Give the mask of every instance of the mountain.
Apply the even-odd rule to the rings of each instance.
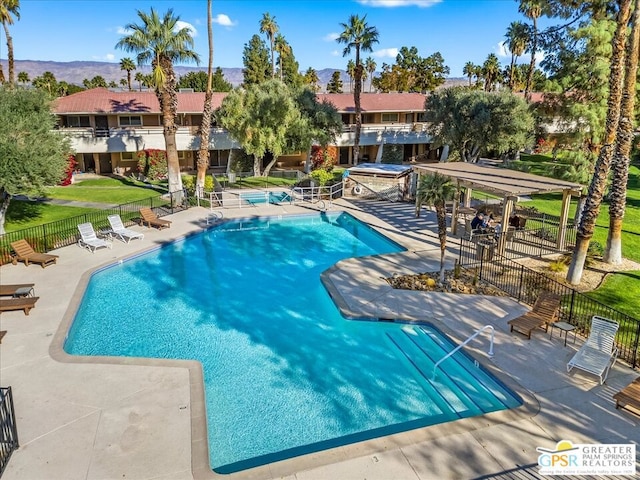
[[[26,72],[31,80],[48,71],[53,73],[57,81],[64,81],[71,84],[82,85],[84,79],[91,79],[96,76],[101,76],[108,82],[115,81],[118,85],[122,78],[126,78],[126,72],[121,70],[119,63],[88,61],[58,62],[50,61],[16,60],[15,65],[16,76],[19,72]],[[239,85],[243,82],[242,68],[223,68],[222,69],[226,80],[235,86]],[[321,86],[325,87],[336,69],[325,68],[317,71]],[[202,67],[175,66],[174,70],[180,76],[192,71],[207,71]],[[444,86],[467,84],[467,78],[448,78]],[[349,77],[346,71],[340,70],[345,92],[349,90]],[[7,60],[0,60],[5,76],[8,74]],[[142,67],[141,71],[146,74],[150,72],[150,67]],[[368,80],[366,80],[364,91],[368,91]]]

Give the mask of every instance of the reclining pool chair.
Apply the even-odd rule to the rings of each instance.
[[[548,324],[558,321],[561,304],[561,297],[557,294],[543,290],[539,295],[530,311],[509,321],[510,329],[511,332],[516,331],[526,336],[530,339],[533,330],[540,327],[545,327],[545,333],[548,329]]]
[[[155,227],[159,229],[166,227],[170,227],[172,222],[171,221],[158,218],[155,212],[152,211],[151,208],[146,207],[140,209],[140,213],[142,218],[142,225],[146,225],[149,227]]]
[[[78,225],[78,229],[80,233],[80,238],[78,241],[78,245],[89,250],[93,253],[100,248],[111,248],[111,244],[105,240],[97,237],[96,233],[91,223],[84,223]]]
[[[619,327],[618,323],[612,320],[598,316],[592,316],[590,335],[586,341],[567,364],[567,373],[576,368],[594,374],[600,378],[600,384],[604,383],[610,369],[613,365],[617,357],[618,350],[615,344],[615,337]]]
[[[33,290],[34,284],[32,283],[30,284],[10,284],[0,285],[0,296],[17,297],[29,296],[33,295]]]
[[[11,246],[15,253],[15,254],[12,258],[12,262],[15,266],[18,261],[24,262],[27,267],[31,263],[40,264],[43,269],[48,265],[54,264],[57,262],[58,256],[54,255],[36,252],[32,247],[25,239],[22,239],[11,243]]]
[[[0,299],[0,312],[23,310],[25,315],[29,315],[30,310],[35,307],[35,304],[40,297],[20,297],[17,298]]]
[[[108,220],[110,224],[112,230],[112,234],[120,238],[124,242],[128,244],[130,240],[138,238],[142,240],[144,238],[144,234],[132,230],[125,227],[119,215],[116,214],[108,216]]]

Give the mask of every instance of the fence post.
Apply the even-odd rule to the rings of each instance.
[[[523,280],[524,274],[524,265],[520,265],[520,278],[518,290],[518,301],[521,301],[522,297]]]
[[[572,288],[571,290],[572,290],[570,306],[569,314],[568,323],[572,323],[572,325],[574,307],[575,297],[576,290]]]
[[[635,369],[638,365],[638,358],[637,354],[640,347],[640,322],[638,322],[635,334],[635,340],[633,349],[633,353],[632,368],[634,368]]]
[[[484,252],[484,248],[482,245],[480,252],[481,253],[480,258],[480,265],[479,280],[482,280],[483,266]]]
[[[43,224],[42,227],[43,231],[44,247],[44,252],[48,252],[49,250],[48,245],[46,228],[46,224]]]

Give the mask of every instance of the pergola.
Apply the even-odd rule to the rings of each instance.
[[[437,172],[453,179],[457,184],[458,193],[463,186],[465,188],[464,207],[470,207],[472,189],[478,190],[503,197],[502,224],[502,232],[506,232],[508,227],[508,221],[518,197],[546,193],[562,193],[562,204],[560,216],[560,226],[558,230],[557,247],[560,251],[565,248],[566,227],[569,209],[572,196],[581,197],[583,185],[576,183],[532,174],[504,168],[493,167],[463,162],[452,162],[417,165],[412,167],[418,176]],[[459,201],[455,201],[453,206],[452,219],[452,233],[456,234]]]

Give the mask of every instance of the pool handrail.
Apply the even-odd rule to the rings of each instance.
[[[488,357],[493,357],[494,353],[493,351],[494,337],[494,327],[491,325],[486,325],[475,331],[471,336],[470,336],[461,344],[447,354],[435,363],[433,370],[432,376],[432,380],[435,379],[436,371],[439,365],[445,360],[454,354],[486,329],[490,329],[491,333],[490,343],[490,347],[488,353]]]

